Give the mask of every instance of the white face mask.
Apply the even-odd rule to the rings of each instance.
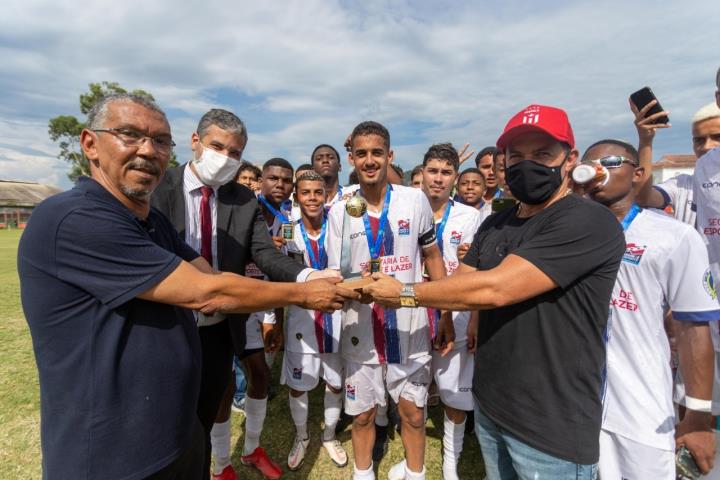
[[[201,143],[203,150],[199,158],[194,159],[193,163],[196,172],[200,180],[205,184],[212,187],[218,187],[232,180],[235,176],[241,164],[241,161],[226,156],[212,149],[207,147]]]

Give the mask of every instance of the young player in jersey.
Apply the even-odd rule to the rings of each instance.
[[[720,318],[706,250],[699,234],[690,226],[661,213],[642,209],[635,203],[635,188],[643,178],[643,168],[639,167],[638,154],[634,147],[621,141],[603,140],[588,148],[582,160],[598,163],[608,169],[609,179],[605,186],[594,183],[588,186],[588,196],[611,209],[624,229],[627,246],[612,294],[610,318],[607,330],[607,372],[600,446],[599,472],[602,478],[646,478],[671,480],[675,478],[675,449],[686,445],[703,473],[711,468],[714,455],[715,439],[710,429],[711,418],[709,409],[713,378],[713,353],[708,322]],[[685,418],[674,428],[669,344],[663,326],[664,309],[670,307],[679,326],[677,345],[687,393],[691,400]]]
[[[477,332],[477,312],[453,312],[455,339],[453,351],[444,356],[432,351],[432,370],[444,407],[443,464],[443,480],[458,480],[457,464],[462,448],[465,429],[466,411],[473,411],[472,382],[474,365],[473,356],[475,336],[468,340],[468,329],[471,319],[475,324],[472,331]],[[441,250],[447,274],[451,275],[457,269],[459,261],[468,248],[481,222],[481,214],[477,209],[452,200],[450,196],[458,174],[459,158],[457,151],[451,144],[432,145],[424,156],[422,173],[423,177],[422,188],[428,198],[433,214],[438,245]],[[428,309],[432,327],[436,318],[436,310]]]
[[[405,450],[405,460],[392,467],[388,475],[391,479],[425,479],[424,455],[425,441],[425,405],[430,377],[430,334],[426,310],[405,308],[387,309],[379,305],[348,302],[343,309],[342,352],[345,368],[345,411],[353,416],[352,437],[354,460],[354,480],[375,478],[371,456],[375,434],[374,419],[377,405],[385,405],[385,390],[397,402],[402,424],[401,434]],[[364,122],[355,127],[350,138],[350,161],[359,177],[359,193],[367,201],[367,211],[359,218],[346,213],[346,200],[341,200],[331,208],[328,220],[327,239],[329,267],[346,272],[381,271],[407,281],[418,282],[421,278],[421,264],[423,256],[431,279],[446,277],[441,255],[436,243],[432,212],[425,196],[419,189],[388,184],[388,170],[393,158],[388,130],[377,122]],[[448,351],[452,348],[453,330],[451,317],[445,314],[439,324],[436,344]]]
[[[324,430],[322,436],[322,444],[333,462],[339,467],[347,465],[347,454],[341,444],[335,438],[335,428],[341,412],[343,397],[342,360],[339,351],[340,326],[341,316],[339,311],[332,314],[298,308],[288,309],[286,328],[287,335],[281,381],[289,386],[289,405],[292,418],[296,428],[296,437],[288,457],[288,468],[293,471],[298,470],[303,462],[310,442],[307,427],[309,405],[308,392],[317,386],[321,377],[325,384],[324,407]],[[312,268],[323,270],[327,267],[327,257],[325,243],[327,227],[325,205],[325,183],[323,177],[314,171],[302,173],[296,180],[295,199],[299,205],[301,217],[296,221],[293,238],[287,241],[288,253]]]
[[[275,479],[280,477],[282,473],[281,467],[271,459],[260,445],[260,439],[267,410],[270,371],[266,359],[266,353],[271,355],[277,352],[283,341],[282,309],[251,314],[247,322],[245,356],[242,360],[248,380],[247,394],[245,400],[245,437],[241,462],[246,465],[255,467],[267,478]],[[293,168],[288,161],[280,158],[272,158],[263,165],[261,189],[258,199],[271,236],[277,247],[286,252],[286,242],[293,238],[294,233],[288,201],[293,190]],[[246,276],[258,278],[266,278],[253,262],[246,267]]]
[[[344,187],[340,185],[339,178],[339,172],[341,171],[340,156],[336,149],[330,145],[326,144],[321,144],[314,149],[311,155],[311,162],[315,171],[323,177],[325,183],[326,199],[326,207],[328,209],[345,195],[355,191],[357,187]]]

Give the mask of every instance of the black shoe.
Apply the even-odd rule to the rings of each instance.
[[[387,452],[388,448],[388,426],[381,426],[375,425],[376,435],[375,441],[372,452],[372,458],[375,463],[379,463],[384,456]]]
[[[347,427],[351,425],[353,420],[353,417],[347,414],[343,411],[337,424],[336,423],[335,434],[338,435],[347,429]]]

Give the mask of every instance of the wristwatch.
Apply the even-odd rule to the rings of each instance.
[[[417,299],[415,295],[414,284],[412,283],[403,284],[400,294],[400,301],[401,307],[405,307],[414,308],[418,307]]]

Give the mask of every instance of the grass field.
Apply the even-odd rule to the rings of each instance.
[[[0,359],[0,384],[2,388],[0,395],[0,479],[33,479],[41,477],[41,464],[39,434],[39,390],[37,373],[29,332],[22,313],[19,296],[19,282],[16,269],[17,244],[21,235],[18,230],[0,230]],[[287,472],[282,478],[313,479],[352,479],[352,462],[341,470],[334,466],[320,446],[322,407],[322,388],[317,388],[310,396],[310,420],[308,425],[311,443],[303,468],[296,472]],[[294,430],[287,402],[287,388],[279,387],[277,396],[269,405],[261,443],[275,460],[286,470],[286,459],[294,437]],[[441,479],[443,417],[441,407],[430,408],[427,429],[426,469],[428,479]],[[480,479],[483,475],[481,455],[475,438],[467,436],[459,467],[459,476],[464,479]],[[240,464],[244,416],[233,413],[233,463],[241,479],[262,479],[260,475]],[[385,479],[389,468],[403,457],[403,446],[397,434],[391,441],[389,452],[378,466],[378,479]],[[352,450],[349,428],[339,438],[351,456]],[[277,383],[281,356],[277,356],[272,380]]]

